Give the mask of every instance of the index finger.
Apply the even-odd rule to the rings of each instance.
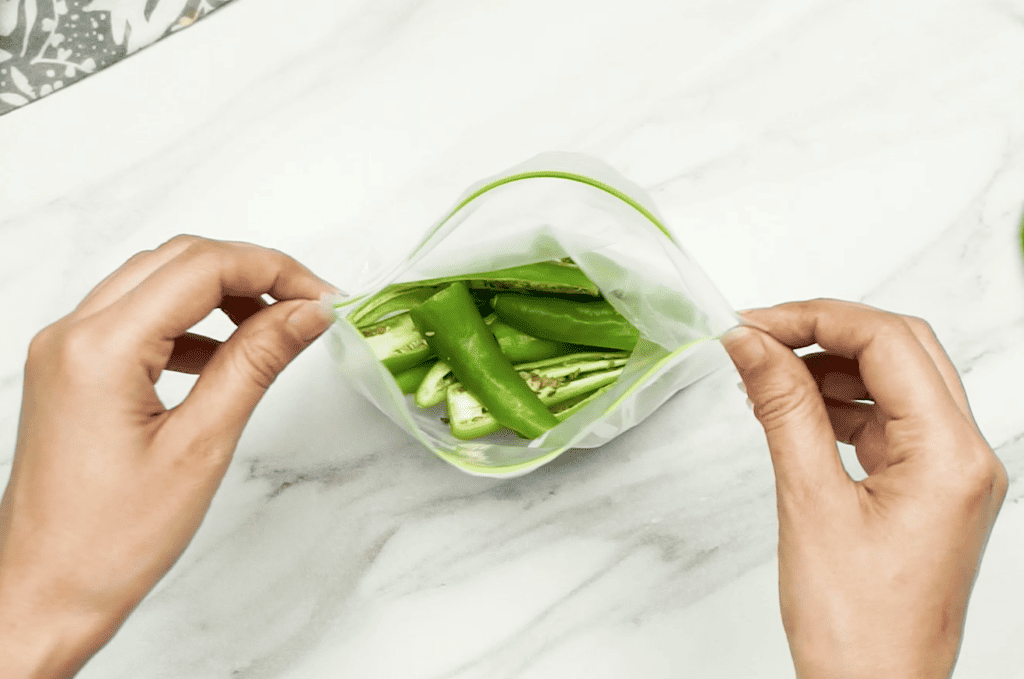
[[[151,338],[170,341],[182,335],[220,305],[225,297],[256,297],[267,293],[276,300],[301,299],[318,300],[322,294],[333,292],[334,288],[291,257],[279,251],[247,243],[209,240],[202,240],[192,245],[163,265],[109,308],[109,313],[123,321],[115,324],[140,338]]]
[[[898,315],[865,305],[834,299],[818,299],[781,304],[767,309],[750,310],[742,315],[767,331],[780,342],[791,348],[805,347],[816,343],[830,353],[857,360],[861,377],[877,408],[891,419],[902,419],[932,413],[957,406],[939,370],[908,324]]]

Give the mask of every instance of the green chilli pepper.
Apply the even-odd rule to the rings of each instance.
[[[598,362],[587,358],[578,360],[568,356],[561,364],[528,371],[521,365],[516,367],[527,383],[545,406],[555,409],[562,404],[568,404],[562,411],[553,413],[558,422],[563,421],[580,410],[596,398],[595,390],[605,393],[623,372],[628,356],[621,354]],[[496,432],[502,425],[475,396],[458,383],[448,386],[446,394],[451,432],[459,439],[469,439]]]
[[[444,400],[448,386],[455,382],[455,378],[448,363],[438,360],[426,374],[416,390],[415,397],[415,404],[422,408],[432,407]]]
[[[467,281],[470,288],[490,290],[525,290],[550,293],[582,295],[597,297],[601,294],[598,288],[576,265],[560,261],[548,261],[466,276],[460,278]]]
[[[576,374],[565,377],[548,377],[534,373],[525,378],[532,389],[546,406],[554,406],[565,402],[616,381],[623,371],[623,366],[628,359],[622,359],[616,367],[587,374],[583,376]]]
[[[608,370],[626,365],[629,358],[629,352],[621,351],[619,352],[582,352],[526,363],[521,363],[514,366],[528,382],[527,373],[536,375],[543,378],[566,378],[574,381],[579,375],[602,370]]]
[[[424,280],[391,286],[393,290],[400,292],[419,287],[437,286],[456,281],[464,281],[470,289],[497,290],[517,290],[599,297],[601,293],[598,287],[571,261],[547,261],[492,271],[462,274],[449,277]]]
[[[481,403],[460,384],[455,383],[448,386],[445,391],[450,430],[455,437],[464,440],[472,439],[491,434],[499,430],[503,426],[487,410]]]
[[[568,258],[556,261],[548,261],[493,271],[476,273],[390,285],[357,307],[347,318],[359,328],[378,321],[389,313],[410,310],[436,292],[440,285],[456,281],[465,281],[470,288],[485,290],[516,290],[600,297],[600,289]]]
[[[503,353],[513,362],[533,361],[567,354],[574,350],[574,346],[570,344],[539,338],[528,334],[501,321],[495,313],[483,318],[490,330],[494,334]]]
[[[427,299],[438,290],[434,287],[420,287],[412,289],[405,289],[401,287],[391,286],[376,295],[368,302],[350,316],[350,320],[359,329],[375,323],[389,314],[408,311]]]
[[[360,330],[377,359],[395,376],[421,363],[430,357],[432,353],[430,346],[417,329],[409,313],[404,313]]]
[[[531,335],[557,341],[630,351],[635,347],[639,337],[639,331],[606,301],[580,302],[550,297],[546,298],[514,294],[497,294],[491,301],[491,306],[501,320]]]
[[[503,355],[497,342],[480,315],[465,283],[456,280],[411,311],[411,318],[430,346],[440,359],[449,365],[459,382],[482,403],[498,422],[529,438],[536,438],[558,424],[557,420],[528,386],[513,367],[511,361]]]
[[[612,382],[587,395],[553,406],[551,410],[557,419],[561,422],[574,415],[602,395],[612,389],[614,382]]]
[[[496,315],[492,314],[483,320],[494,335],[501,351],[509,360],[515,363],[561,357],[571,353],[576,347],[568,344],[532,337],[498,320]],[[437,361],[427,373],[422,377],[418,387],[414,388],[416,405],[422,408],[433,407],[445,399],[448,386],[456,381],[450,367],[442,361]]]
[[[394,376],[403,394],[411,394],[415,393],[436,362],[428,361],[407,370],[401,372]]]

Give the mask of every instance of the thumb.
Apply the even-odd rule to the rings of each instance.
[[[722,343],[742,378],[755,413],[765,432],[779,491],[795,490],[803,494],[809,491],[818,493],[824,488],[832,488],[849,480],[839,456],[835,436],[823,401],[814,379],[804,363],[790,348],[763,331],[742,325],[732,329],[722,337]]]
[[[216,438],[219,447],[229,443],[229,453],[233,450],[254,409],[269,386],[291,361],[327,329],[332,321],[331,312],[317,300],[288,300],[275,303],[246,319],[238,328],[216,351],[205,366],[187,398],[176,408],[175,418],[181,426],[197,429],[204,439]]]

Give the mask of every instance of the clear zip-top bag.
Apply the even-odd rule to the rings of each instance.
[[[393,265],[361,279],[349,295],[331,300],[336,319],[327,335],[328,346],[340,370],[353,386],[394,422],[440,458],[467,473],[495,478],[523,475],[551,461],[570,448],[596,448],[642,422],[673,395],[723,365],[711,344],[741,320],[663,222],[650,198],[641,189],[598,160],[577,154],[547,153],[472,186],[405,257]],[[609,389],[535,440],[525,440],[506,429],[474,440],[457,440],[443,420],[443,406],[421,409],[399,387],[394,377],[374,355],[362,332],[348,318],[359,306],[390,285],[490,271],[569,257],[595,283],[606,300],[639,330],[640,337],[620,376]]]

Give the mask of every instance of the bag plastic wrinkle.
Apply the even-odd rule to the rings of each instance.
[[[741,320],[699,267],[671,235],[647,194],[598,160],[575,154],[545,153],[471,187],[406,257],[379,273],[363,278],[349,296],[332,300],[337,318],[328,333],[328,347],[341,371],[354,387],[396,424],[445,461],[470,474],[492,477],[520,476],[541,466],[571,448],[593,448],[603,445],[644,420],[673,395],[723,365],[712,343]],[[443,406],[422,410],[400,391],[390,374],[375,358],[360,333],[345,317],[387,285],[492,270],[571,256],[613,306],[640,330],[641,338],[615,387],[539,438],[528,442],[506,431],[469,441],[457,440],[441,420]]]

